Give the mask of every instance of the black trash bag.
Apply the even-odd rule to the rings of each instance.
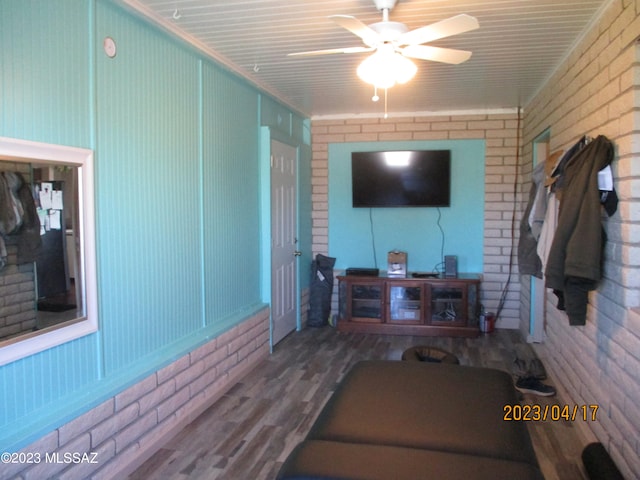
[[[325,256],[321,254],[317,254],[315,259],[312,264],[309,306],[307,324],[311,327],[322,327],[328,324],[331,311],[331,300],[334,281],[333,270],[336,260],[335,258]]]

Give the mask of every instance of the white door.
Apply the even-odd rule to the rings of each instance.
[[[297,290],[297,258],[300,254],[297,250],[296,170],[297,160],[297,148],[272,140],[271,145],[271,272],[272,344],[274,345],[296,328],[297,322],[298,299]]]

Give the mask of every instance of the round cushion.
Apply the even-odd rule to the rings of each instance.
[[[425,346],[415,346],[404,351],[402,355],[402,360],[407,361],[418,361],[436,363],[459,364],[459,360],[457,356],[447,351],[438,348]]]

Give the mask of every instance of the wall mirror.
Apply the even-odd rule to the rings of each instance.
[[[93,151],[85,149],[0,137],[0,366],[94,332],[98,329],[95,245]]]

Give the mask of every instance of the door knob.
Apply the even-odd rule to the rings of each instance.
[[[293,255],[296,256],[301,256],[302,252],[297,250],[295,251],[294,251]]]

